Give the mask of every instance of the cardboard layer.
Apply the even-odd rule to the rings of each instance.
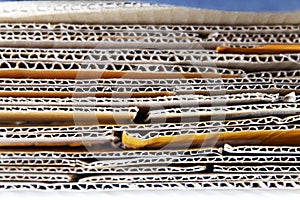
[[[215,32],[222,33],[230,32],[235,33],[294,33],[300,30],[299,25],[285,25],[281,24],[275,25],[239,25],[235,24],[231,25],[222,25],[218,24],[214,25],[192,25],[182,24],[178,25],[166,24],[151,25],[137,24],[119,24],[115,25],[111,24],[103,25],[105,24],[87,24],[65,23],[20,23],[17,22],[13,23],[0,23],[0,31],[25,31],[23,30],[31,31],[43,30],[44,31],[70,31],[91,32],[95,32],[100,33],[107,32],[111,33],[124,31],[125,30],[128,32],[134,32],[141,33],[139,32],[159,33],[157,32],[166,33],[195,33],[202,34],[217,33]]]
[[[185,150],[181,149],[167,150],[169,149],[155,150],[144,151],[142,150],[125,150],[121,149],[111,150],[102,150],[102,148],[97,150],[89,149],[77,150],[68,148],[70,149],[68,151],[64,152],[60,150],[52,149],[48,147],[47,150],[39,148],[35,148],[33,152],[30,148],[18,150],[16,149],[10,150],[6,150],[2,148],[0,152],[1,158],[5,159],[10,158],[18,158],[23,159],[27,158],[29,159],[34,158],[41,159],[54,158],[77,159],[99,159],[103,160],[110,159],[123,159],[145,157],[154,157],[165,156],[163,157],[172,156],[176,157],[185,156],[199,156],[204,155],[202,156],[208,155],[212,156],[221,155],[223,149],[219,148],[201,148],[187,149]]]
[[[199,48],[214,49],[225,44],[236,47],[257,46],[265,44],[291,44],[299,42],[299,33],[252,33],[216,32],[208,34],[204,34],[192,32],[188,33],[178,32],[150,32],[146,31],[134,32],[130,31],[110,32],[87,32],[58,30],[54,31],[50,30],[38,30],[32,31],[28,30],[8,31],[1,31],[0,44],[6,47],[48,48],[69,48],[67,47],[76,48],[128,48],[132,49],[137,48],[142,48],[146,45],[150,48],[180,49],[184,48],[188,49]]]
[[[293,92],[297,95],[299,94],[299,81],[295,77],[291,78],[274,78],[264,79],[260,78],[220,79],[187,79],[179,80],[171,79],[165,80],[155,79],[135,80],[129,79],[116,81],[115,79],[93,79],[85,82],[83,81],[74,81],[65,79],[59,80],[43,80],[39,79],[35,80],[31,79],[26,80],[24,79],[12,80],[4,79],[0,79],[0,96],[5,97],[30,97],[63,98],[71,97],[75,98],[84,97],[137,98],[158,97],[162,96],[201,95],[211,96],[220,95],[246,93],[278,93],[282,95],[287,95]]]
[[[72,181],[72,177],[71,175],[61,174],[55,174],[57,175],[49,174],[27,174],[29,173],[23,174],[5,173],[1,173],[0,176],[0,181],[5,182],[5,181],[22,182],[59,182],[64,183],[70,182]]]
[[[0,159],[0,165],[3,166],[3,165],[6,166],[76,166],[77,164],[76,160],[62,159],[55,159],[51,158],[47,159],[31,159],[22,158],[18,159]]]
[[[15,107],[7,106],[2,106],[0,112],[0,119],[4,122],[16,122],[20,121],[41,122],[69,122],[73,124],[109,124],[114,124],[118,123],[123,124],[128,124],[132,123],[139,109],[135,107],[122,108],[86,107],[73,107],[71,106],[67,107],[35,106],[13,106]]]
[[[1,147],[8,146],[16,147],[19,146],[48,146],[52,147],[57,146],[72,146],[70,147],[79,146],[84,146],[99,145],[112,142],[114,138],[113,134],[108,131],[104,132],[98,132],[70,133],[62,133],[64,132],[58,133],[33,133],[29,134],[23,133],[19,134],[15,133],[11,134],[6,133],[5,135],[0,136],[1,139],[0,144]]]
[[[224,151],[233,154],[265,154],[272,155],[277,154],[282,155],[286,154],[287,155],[293,155],[300,154],[300,148],[297,146],[235,146],[233,147],[227,144],[228,145],[224,145]]]
[[[270,173],[274,174],[281,173],[295,173],[295,174],[299,173],[300,169],[300,168],[298,165],[284,166],[277,165],[273,164],[273,165],[252,166],[246,166],[238,165],[232,166],[214,165],[214,167],[213,171],[217,173],[249,173],[253,174],[260,173]]]
[[[200,129],[220,127],[225,127],[229,126],[234,127],[257,125],[263,126],[264,125],[280,125],[297,124],[300,119],[300,115],[293,115],[289,116],[270,116],[254,118],[239,119],[227,120],[218,120],[195,122],[167,123],[149,124],[117,124],[119,125],[113,124],[92,125],[60,126],[49,125],[45,126],[10,126],[0,127],[0,132],[7,134],[28,134],[32,133],[36,134],[43,133],[41,134],[54,133],[69,133],[96,132],[111,131],[111,130],[119,132],[122,131],[126,131],[137,132],[141,134],[153,131],[158,131],[196,129]]]
[[[166,148],[200,146],[207,144],[214,146],[219,146],[228,143],[232,145],[297,145],[299,142],[299,135],[300,131],[297,125],[291,125],[289,126],[255,126],[235,128],[225,128],[201,130],[179,131],[151,132],[144,136],[140,136],[140,138],[138,134],[132,134],[128,133],[122,135],[122,144],[128,147],[133,148],[160,148],[164,147]]]
[[[204,174],[199,174],[180,174],[176,175],[172,174],[158,175],[142,175],[134,176],[135,175],[128,176],[121,175],[103,176],[92,176],[83,178],[79,180],[79,183],[141,183],[146,182],[144,183],[159,182],[193,182],[200,183],[198,182],[217,181],[275,181],[299,181],[299,174],[253,174],[251,175],[235,173],[234,175],[230,174],[224,174],[220,173],[210,174],[202,173]]]
[[[120,160],[113,160],[97,161],[89,163],[83,161],[76,163],[80,166],[89,168],[116,167],[124,166],[159,165],[163,165],[168,166],[173,164],[180,165],[189,164],[194,165],[219,164],[233,164],[237,165],[246,164],[257,164],[261,165],[280,164],[280,165],[285,164],[293,165],[297,164],[300,157],[298,156],[260,156],[254,155],[256,156],[205,156],[171,157],[162,157],[154,158],[156,157],[142,158],[136,158]]]
[[[168,96],[148,98],[98,98],[94,97],[82,98],[36,98],[4,97],[0,98],[0,105],[21,106],[41,106],[45,105],[50,106],[84,106],[107,107],[137,106],[140,108],[159,108],[176,107],[199,106],[233,105],[247,103],[259,103],[263,102],[268,103],[275,102],[279,102],[281,97],[277,94],[255,93],[244,93],[238,94],[216,96],[192,95]],[[295,97],[299,100],[298,96]]]
[[[68,63],[69,62],[58,63],[60,62],[52,62],[34,61],[35,60],[27,62],[23,61],[6,61],[0,63],[1,69],[1,78],[46,78],[51,79],[55,78],[64,79],[92,79],[111,78],[134,79],[161,79],[196,78],[236,78],[244,76],[244,72],[241,70],[211,67],[205,66],[194,66],[190,62],[188,66],[184,66],[176,65],[176,61],[173,65],[168,66],[166,62],[150,62],[144,61],[132,62],[132,64],[127,64],[123,61],[118,64],[110,64],[109,60],[101,63],[93,62],[78,63],[73,61]],[[135,58],[128,58],[131,60]]]
[[[100,71],[103,77],[114,78],[108,71],[114,71],[115,78],[126,77],[127,74],[129,77],[135,77],[129,71],[135,71],[136,75],[142,76],[142,73],[138,73],[139,71],[158,72],[168,72],[165,77],[181,77],[197,77],[195,73],[200,73],[198,77],[203,73],[204,78],[207,72],[219,72],[224,78],[229,77],[239,77],[244,75],[242,69],[247,71],[276,70],[298,70],[299,54],[295,53],[275,54],[235,54],[219,53],[214,50],[205,50],[202,46],[181,50],[159,49],[154,50],[138,49],[102,49],[61,49],[13,48],[0,50],[0,57],[7,61],[0,63],[4,71],[9,69],[20,68],[21,71],[16,75],[21,76],[22,69],[33,69],[37,70],[36,74],[38,74],[38,70],[50,70],[54,71],[48,77],[54,76],[56,71],[67,69],[71,71],[69,77],[75,76],[74,73],[79,70],[82,72],[76,78],[84,77],[97,78],[101,77]],[[97,76],[93,75],[90,71],[94,72],[98,70]],[[63,75],[55,74],[59,77],[67,77],[67,74]],[[232,72],[223,69],[221,68],[231,68]]]
[[[46,23],[53,22],[77,23],[81,24],[85,23],[110,24],[202,24],[218,24],[216,25],[225,24],[260,25],[273,24],[297,24],[299,12],[273,13],[232,12],[211,10],[196,9],[168,6],[164,6],[155,4],[117,1],[113,2],[108,2],[88,1],[83,3],[70,1],[53,2],[49,1],[47,2],[5,2],[1,3],[1,22],[42,22]]]
[[[271,104],[261,104],[243,105],[225,106],[203,107],[193,107],[166,109],[153,110],[149,111],[148,118],[144,121],[154,123],[177,122],[175,123],[185,122],[189,121],[190,122],[214,120],[220,120],[244,118],[250,118],[263,117],[275,115],[286,115],[297,115],[299,111],[299,103],[273,103]]]
[[[200,172],[207,170],[205,166],[184,167],[164,166],[151,166],[129,167],[119,167],[109,168],[111,167],[105,168],[94,168],[72,167],[65,167],[67,166],[62,167],[56,166],[58,167],[49,167],[43,166],[39,167],[33,166],[27,167],[29,166],[0,166],[0,173],[27,173],[58,174],[86,174],[84,175],[93,174],[103,174],[101,175],[110,174],[121,174],[125,175],[134,174],[154,174],[152,173],[161,174],[165,174],[172,173],[176,174]]]
[[[42,85],[33,86],[29,85],[24,86],[20,85],[16,85],[13,87],[3,85],[5,86],[0,86],[1,96],[4,97],[36,97],[61,98],[72,97],[76,98],[85,97],[112,97],[116,98],[133,97],[133,98],[166,96],[170,96],[174,95],[174,88],[167,86],[156,87],[138,86],[132,86],[134,87],[126,86],[104,86],[90,85],[92,86],[84,85],[75,85],[67,87],[54,85],[50,86]]]
[[[52,184],[34,183],[25,183],[11,182],[9,183],[1,182],[0,187],[0,191],[105,191],[109,190],[114,191],[119,191],[142,190],[163,190],[172,188],[173,189],[230,189],[234,188],[255,189],[267,189],[271,187],[281,189],[299,189],[300,187],[299,181],[258,181],[223,181],[201,182],[181,182],[175,183],[171,182],[141,183],[80,183],[82,184],[74,183],[56,183]]]
[[[251,93],[255,92],[270,93],[278,93],[282,95],[287,95],[290,93],[295,92],[298,96],[299,92],[299,85],[295,84],[284,84],[278,83],[254,84],[249,84],[245,84],[223,85],[222,84],[218,85],[209,85],[187,86],[177,86],[176,89],[176,94],[178,95],[189,94],[214,95],[234,94],[241,93]]]

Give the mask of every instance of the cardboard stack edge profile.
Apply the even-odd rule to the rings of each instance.
[[[0,12],[0,190],[115,190],[152,189],[257,188],[300,188],[299,176],[300,150],[300,108],[299,63],[300,59],[298,47],[300,28],[298,18],[300,12],[280,13],[246,13],[193,9],[137,2],[91,1],[35,2],[11,2],[1,3]],[[278,52],[281,48],[291,52]],[[258,51],[263,45],[264,53]]]

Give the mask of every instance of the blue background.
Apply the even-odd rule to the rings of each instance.
[[[279,0],[176,0],[148,0],[148,2],[160,3],[167,4],[171,4],[181,6],[195,7],[199,8],[208,9],[214,9],[230,11],[254,11],[258,12],[269,11],[275,12],[286,11],[291,11],[300,10],[300,0],[283,0],[285,1]]]

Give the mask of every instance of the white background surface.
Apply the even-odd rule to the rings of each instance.
[[[280,199],[281,200],[300,199],[300,190],[268,189],[270,190],[258,189],[242,189],[238,190],[220,189],[205,189],[203,190],[171,190],[131,191],[116,191],[94,192],[26,192],[0,192],[0,199],[3,200],[17,199],[44,200],[65,200],[70,199],[77,200],[86,200],[90,199],[105,200],[147,200],[170,199],[175,200],[179,199],[184,200],[212,200],[216,199],[221,200],[236,200],[234,199],[243,200],[257,200],[261,199],[268,200]]]

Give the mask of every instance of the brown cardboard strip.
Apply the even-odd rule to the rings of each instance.
[[[3,122],[7,122],[11,121],[16,122],[20,121],[41,122],[59,122],[61,121],[80,124],[114,124],[118,123],[123,124],[128,124],[132,123],[139,109],[135,107],[121,108],[97,107],[71,107],[73,106],[65,107],[37,106],[2,106],[0,109],[0,119]]]

